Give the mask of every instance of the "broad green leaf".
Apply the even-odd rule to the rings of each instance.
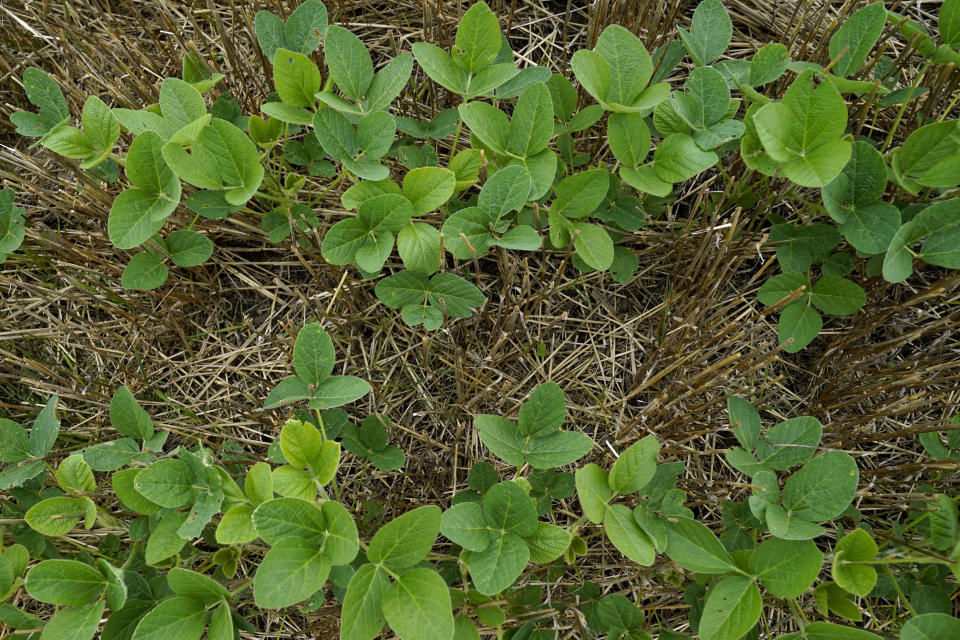
[[[99,601],[82,607],[58,610],[44,626],[40,640],[90,640],[96,632],[105,608],[105,602]]]
[[[807,640],[880,640],[880,636],[865,630],[848,627],[828,622],[813,622],[805,626],[803,630],[803,637]],[[906,639],[901,636],[902,640]]]
[[[485,520],[492,529],[515,534],[521,537],[532,535],[536,529],[537,524],[537,512],[528,494],[516,483],[507,481],[496,484],[487,491],[483,498],[482,511]]]
[[[764,512],[767,524],[772,534],[778,538],[789,540],[807,540],[815,538],[826,532],[824,528],[797,516],[787,511],[778,505],[772,504],[767,506]]]
[[[900,630],[900,640],[949,640],[956,637],[960,634],[960,620],[947,614],[939,613],[929,613],[916,616],[907,621]]]
[[[357,141],[359,150],[366,159],[382,158],[388,151],[393,143],[396,130],[396,123],[393,116],[385,112],[374,112],[363,117],[358,126],[357,133]]]
[[[179,130],[205,115],[207,111],[203,98],[200,92],[188,83],[178,78],[167,78],[162,81],[159,99],[159,104],[164,120],[173,131]]]
[[[762,583],[766,591],[779,598],[796,598],[803,594],[813,583],[819,574],[822,566],[823,554],[812,541],[792,541],[771,537],[759,545],[750,556],[749,569]]]
[[[862,529],[855,529],[838,542],[834,550],[834,557],[831,569],[831,574],[835,582],[846,591],[856,595],[865,596],[871,592],[877,580],[877,572],[873,567],[853,563],[872,560],[876,554],[878,549],[870,534]]]
[[[323,440],[319,431],[312,423],[295,420],[288,420],[281,429],[280,438],[280,445],[284,458],[295,467],[304,468],[311,467],[323,444]]]
[[[325,59],[332,77],[341,91],[355,101],[362,100],[373,78],[373,64],[367,49],[356,35],[344,28],[335,25],[328,28],[324,42]]]
[[[57,396],[51,396],[35,419],[29,434],[29,450],[32,455],[38,457],[46,456],[53,447],[59,433],[60,421],[56,418]]]
[[[693,70],[685,84],[686,93],[673,92],[674,107],[677,113],[692,127],[696,129],[705,129],[716,123],[726,116],[730,102],[730,93],[726,81],[720,72],[710,67],[701,66]]]
[[[298,333],[294,348],[293,360],[296,372],[302,379],[310,383],[315,384],[327,379],[332,371],[335,363],[335,353],[331,338],[324,330],[320,324],[311,323],[303,326]]]
[[[599,97],[606,102],[626,106],[632,106],[647,84],[652,74],[653,68],[649,55],[639,38],[620,25],[612,24],[605,28],[597,40],[595,50],[606,62],[609,68],[609,87],[604,96]]]
[[[842,77],[848,77],[857,73],[869,55],[882,33],[887,19],[887,12],[882,3],[873,3],[865,6],[847,18],[830,40],[829,53],[831,59],[837,60],[832,68],[833,72]]]
[[[506,86],[519,75],[519,70],[512,61],[503,63],[493,64],[481,70],[475,75],[470,77],[466,84],[467,89],[464,93],[465,98],[471,98],[477,96],[492,96],[496,92],[499,97],[498,87]]]
[[[168,270],[164,263],[162,258],[152,253],[137,253],[124,269],[121,280],[122,287],[129,290],[152,290],[162,285],[168,277]]]
[[[470,102],[459,106],[460,115],[472,134],[477,136],[484,144],[498,154],[507,155],[507,149],[510,137],[511,126],[510,121],[506,114],[491,105],[480,102]]]
[[[553,561],[560,557],[569,546],[573,535],[567,530],[555,525],[543,522],[538,522],[536,531],[526,539],[530,552],[530,561],[537,564],[545,564]]]
[[[166,240],[171,259],[179,267],[190,267],[200,265],[210,258],[213,252],[213,244],[204,236],[191,230],[178,230],[167,236]]]
[[[799,417],[789,419],[779,423],[768,431],[758,442],[756,446],[756,451],[759,462],[773,469],[782,471],[807,460],[812,456],[820,442],[822,434],[822,426],[819,420],[813,417]]]
[[[470,551],[483,551],[490,544],[490,528],[485,520],[480,505],[474,502],[456,504],[442,514],[440,532],[451,541]]]
[[[312,396],[308,383],[298,376],[290,376],[281,380],[268,395],[264,402],[263,408],[267,409],[297,401],[306,399]]]
[[[849,244],[859,251],[869,254],[881,254],[886,252],[896,234],[901,227],[901,212],[896,206],[882,201],[851,210],[845,221],[837,226]]]
[[[60,463],[56,472],[56,479],[61,488],[69,492],[84,492],[91,493],[96,491],[96,483],[91,468],[80,454],[72,454]]]
[[[593,440],[584,434],[570,431],[560,431],[549,435],[533,438],[527,445],[525,456],[526,460],[534,469],[551,468],[556,468],[576,461],[588,453],[594,446]]]
[[[788,478],[784,486],[782,499],[784,508],[791,514],[810,521],[824,521],[834,518],[843,512],[853,499],[857,487],[859,476],[856,463],[850,455],[842,451],[830,451],[813,459]]]
[[[195,496],[195,490],[193,476],[188,466],[180,460],[168,458],[156,461],[141,471],[134,479],[134,489],[149,500],[164,507],[175,508],[190,504]]]
[[[81,119],[83,132],[99,153],[109,153],[119,137],[120,133],[120,124],[109,108],[97,96],[89,96],[84,104]]]
[[[511,119],[507,142],[507,150],[514,155],[525,158],[537,154],[547,146],[553,134],[553,108],[549,91],[545,85],[537,83],[530,86],[525,90],[517,102]]]
[[[189,513],[183,512],[177,512],[167,515],[159,521],[148,539],[145,552],[145,559],[148,564],[157,564],[178,553],[188,541],[177,532],[187,519]]]
[[[401,189],[397,184],[390,180],[374,181],[367,181],[365,180],[357,183],[345,191],[341,198],[341,202],[345,208],[353,210],[358,208],[360,204],[367,200],[380,195],[389,194],[402,194]]]
[[[700,639],[705,640],[737,640],[749,631],[756,623],[760,616],[762,608],[762,601],[757,585],[750,579],[739,575],[725,578],[711,587],[707,592],[699,629]]]
[[[469,560],[471,577],[477,590],[484,595],[494,595],[510,587],[522,573],[530,557],[530,551],[523,539],[512,533],[507,532],[494,538],[484,551],[471,553]]]
[[[391,628],[403,640],[416,640],[420,638],[452,638],[454,631],[454,624],[449,589],[441,576],[434,569],[414,568],[401,575],[397,581],[383,593],[381,604],[383,614]]]
[[[683,568],[700,573],[711,574],[724,573],[735,570],[733,559],[713,533],[705,526],[698,522],[689,518],[678,518],[676,522],[667,521],[668,543],[666,554],[675,562]]]
[[[674,183],[684,181],[704,171],[717,162],[718,158],[714,152],[701,150],[689,135],[681,134],[671,134],[661,141],[654,153],[654,168],[658,177],[665,182]]]
[[[583,222],[575,222],[574,226],[577,233],[574,238],[574,247],[578,256],[589,266],[598,270],[606,270],[612,265],[614,257],[614,247],[612,238],[601,226]]]
[[[27,524],[36,531],[48,537],[65,535],[79,523],[85,516],[85,504],[80,498],[58,497],[52,497],[38,502],[28,509],[24,517]]]
[[[839,175],[822,188],[823,202],[831,217],[838,223],[846,223],[852,212],[874,204],[883,196],[887,183],[887,166],[881,155],[876,149],[866,142],[858,141],[853,144],[850,158]]]
[[[757,292],[757,297],[760,302],[767,305],[773,305],[802,287],[805,287],[804,292],[798,300],[803,302],[808,297],[805,295],[811,288],[809,279],[803,273],[785,272],[777,275],[765,282]]]
[[[467,73],[456,65],[449,54],[435,45],[423,42],[415,42],[412,47],[413,56],[429,77],[445,88],[455,93],[462,94],[466,91]]]
[[[173,638],[180,640],[200,640],[206,624],[207,613],[202,603],[191,598],[185,597],[175,597],[163,601],[143,617],[136,627],[131,640],[169,640]]]
[[[372,640],[380,631],[384,623],[384,618],[381,605],[384,595],[391,586],[387,573],[379,567],[366,563],[352,576],[343,600],[343,607],[341,619],[341,640]]]
[[[453,317],[470,317],[472,308],[480,306],[486,300],[478,288],[471,283],[452,273],[444,272],[434,275],[430,280],[430,292],[429,296],[431,304],[445,309],[446,315]]]
[[[352,562],[357,555],[359,547],[357,528],[350,513],[340,503],[333,501],[326,501],[320,507],[326,521],[327,529],[327,535],[323,544],[323,549],[325,556],[332,565],[344,565]]]
[[[325,36],[327,28],[327,10],[323,3],[318,0],[304,0],[290,15],[283,27],[283,40],[285,47],[303,54],[308,54],[316,50],[319,45],[319,37]],[[272,60],[273,56],[268,54],[268,58]]]
[[[274,491],[284,497],[300,499],[310,501],[316,497],[317,488],[313,478],[307,471],[288,465],[284,465],[274,469],[271,475]]]
[[[956,542],[958,523],[958,511],[956,505],[951,497],[943,494],[938,493],[934,495],[935,501],[931,506],[935,509],[930,514],[930,531],[934,548],[943,551],[951,550]]]
[[[11,122],[18,127],[17,133],[24,136],[37,137],[45,134],[56,125],[70,117],[69,109],[60,87],[53,78],[43,71],[34,67],[29,67],[23,71],[23,87],[29,101],[40,110],[36,114],[24,111],[20,111],[11,115]]]
[[[533,436],[544,435],[558,430],[562,425],[566,416],[566,402],[562,391],[556,383],[546,382],[537,386],[520,408],[518,419],[518,431],[524,436]]]
[[[273,609],[287,607],[307,599],[325,584],[331,564],[314,541],[291,536],[276,541],[261,561],[255,575],[253,587],[255,602],[261,608]]]
[[[291,106],[283,102],[266,102],[261,105],[261,111],[271,117],[286,123],[298,125],[309,125],[313,123],[313,114],[308,110]]]
[[[618,504],[606,506],[604,521],[604,529],[611,543],[625,556],[631,560],[643,566],[648,566],[652,565],[656,555],[653,543],[634,518],[632,511],[625,506]]]
[[[960,268],[960,199],[950,199],[933,205],[923,210],[897,232],[889,246],[884,260],[883,273],[885,279],[891,282],[898,282],[909,276],[912,271],[912,256],[916,256],[928,263],[950,269]],[[911,251],[909,247],[921,241],[925,240],[919,251]]]
[[[14,206],[14,191],[10,189],[1,189],[0,194],[0,263],[4,260],[6,255],[16,250],[21,244],[25,236],[24,217],[24,209]]]
[[[864,304],[866,300],[866,295],[862,288],[855,283],[842,277],[826,275],[816,282],[811,291],[811,303],[825,314],[832,315],[850,315],[856,313]]]
[[[431,331],[438,329],[443,325],[443,313],[439,308],[426,305],[418,305],[412,304],[404,307],[401,311],[401,315],[405,323],[412,327],[417,326],[422,324],[426,330]]]
[[[771,43],[760,48],[750,61],[749,82],[751,87],[761,86],[777,80],[785,71],[790,60],[788,51],[785,45],[778,43]]]
[[[407,305],[426,302],[430,288],[430,280],[428,275],[420,271],[412,270],[404,270],[386,278],[377,283],[375,291],[378,298],[390,308],[400,308]]]
[[[164,143],[158,135],[152,132],[146,132],[136,137],[128,151],[125,168],[126,175],[135,188],[124,191],[114,200],[108,220],[108,231],[112,244],[121,249],[129,249],[140,245],[160,230],[168,216],[179,203],[181,192],[180,182],[164,160],[161,153]]]
[[[561,215],[570,218],[580,218],[593,214],[603,201],[609,190],[609,172],[601,168],[573,174],[555,185],[556,199],[551,207],[551,213]]]
[[[417,222],[407,225],[397,235],[397,246],[400,257],[407,268],[417,270],[427,274],[434,274],[439,268],[442,261],[440,232],[436,228],[429,224]]]
[[[501,36],[498,20],[485,2],[478,2],[470,7],[460,19],[455,39],[455,47],[453,51],[453,61],[462,69],[471,74],[475,74],[493,61],[501,47]]]
[[[310,501],[291,497],[284,497],[267,501],[259,505],[253,512],[253,521],[259,535],[267,544],[274,545],[283,538],[295,537],[310,541],[317,548],[326,530],[326,521],[319,507]]]
[[[849,141],[842,139],[838,140],[827,141],[804,154],[793,156],[786,161],[783,166],[784,175],[798,185],[812,187],[821,187],[831,181],[838,175],[849,158],[851,145]]]
[[[456,181],[456,176],[452,171],[438,167],[423,167],[412,170],[405,175],[403,181],[403,195],[412,203],[412,216],[419,216],[434,210],[447,202],[453,194]]]
[[[606,505],[614,494],[608,483],[607,475],[600,467],[593,463],[589,463],[575,472],[575,480],[578,497],[585,516],[595,524],[600,524],[604,520]]]
[[[44,560],[34,566],[27,572],[24,585],[28,594],[38,601],[56,605],[75,606],[84,605],[101,596],[106,588],[106,580],[96,569],[86,564],[73,560],[53,559],[55,560]]]
[[[258,536],[252,520],[253,509],[250,505],[242,504],[230,508],[222,517],[216,529],[215,534],[217,542],[223,545],[242,544],[253,540]]]
[[[822,318],[817,311],[803,302],[797,301],[787,306],[780,315],[778,338],[781,344],[793,341],[783,347],[787,353],[795,353],[806,347],[816,336],[822,327]]]
[[[228,603],[222,603],[214,609],[210,621],[207,633],[207,640],[232,640],[234,637],[234,624]]]
[[[439,532],[441,517],[441,510],[438,506],[430,505],[415,509],[394,519],[377,531],[370,543],[367,553],[368,560],[377,564],[381,563],[392,570],[403,569],[414,565],[425,557],[430,550]]]
[[[542,239],[537,230],[532,227],[525,225],[517,225],[509,230],[498,238],[494,239],[493,245],[509,249],[523,251],[534,251],[542,247]]]
[[[227,601],[231,600],[231,594],[220,583],[209,577],[196,572],[174,567],[167,574],[167,584],[177,596],[188,597],[201,602],[205,605],[210,605],[222,600]]]
[[[640,491],[652,480],[656,472],[656,463],[659,453],[660,445],[655,436],[648,435],[635,443],[621,453],[610,469],[609,476],[609,486],[617,493],[625,495]]]
[[[704,0],[697,6],[692,19],[690,32],[678,27],[680,38],[697,67],[708,65],[721,56],[730,43],[732,36],[732,23],[726,9],[720,0]]]
[[[601,54],[594,50],[577,50],[571,58],[571,67],[577,79],[586,91],[598,101],[605,104],[611,84],[611,67]]]
[[[338,265],[345,265],[354,262],[358,250],[365,245],[369,236],[369,231],[363,221],[355,218],[343,220],[334,225],[325,235],[321,247],[321,252],[325,260],[331,264]]]
[[[752,450],[756,447],[761,431],[761,421],[758,411],[746,400],[738,396],[730,396],[727,401],[727,409],[733,433],[742,446],[748,450]]]
[[[330,409],[348,404],[368,394],[371,389],[369,383],[355,376],[331,376],[316,386],[315,392],[308,405],[311,409],[320,410]]]
[[[410,78],[413,66],[413,56],[408,53],[403,53],[390,60],[380,71],[375,74],[366,92],[365,99],[363,105],[365,111],[389,111],[390,104],[400,93]]]
[[[631,167],[643,163],[650,151],[650,133],[642,115],[637,113],[614,113],[609,116],[607,124],[607,135],[611,151],[620,162]]]
[[[137,513],[148,514],[154,513],[162,507],[141,495],[134,487],[135,479],[142,469],[136,468],[124,469],[113,474],[111,479],[114,492],[125,507]]]
[[[529,172],[525,167],[518,165],[512,165],[498,171],[488,178],[484,184],[477,201],[477,205],[491,221],[495,224],[508,213],[521,210],[526,202],[530,191],[531,178]]]
[[[153,425],[149,415],[140,405],[127,387],[121,386],[115,391],[111,400],[109,413],[111,425],[119,432],[130,437],[142,440],[150,438],[154,433]]]
[[[320,90],[322,80],[320,72],[316,65],[305,55],[282,48],[276,52],[273,64],[274,83],[278,94],[283,102],[294,107],[312,107],[316,102],[315,94]]]
[[[659,197],[666,197],[672,191],[673,185],[659,178],[653,166],[648,165],[635,169],[633,167],[625,166],[620,168],[620,177],[626,184],[643,193],[647,193]]]
[[[475,149],[464,149],[457,153],[451,160],[448,165],[450,170],[454,172],[456,178],[455,187],[455,191],[459,192],[475,184],[479,176],[479,172],[482,162],[482,157],[480,151]]]

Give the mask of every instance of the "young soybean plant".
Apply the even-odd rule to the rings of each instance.
[[[8,255],[19,248],[25,236],[24,217],[25,210],[14,205],[15,192],[11,189],[1,189],[0,194],[0,264],[4,261]]]

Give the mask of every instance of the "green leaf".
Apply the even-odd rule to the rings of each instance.
[[[412,216],[419,216],[434,210],[447,202],[453,194],[456,181],[456,176],[452,171],[438,167],[424,167],[411,170],[405,175],[403,181],[403,195],[412,203]]]
[[[588,453],[594,446],[593,440],[584,434],[576,432],[560,431],[548,435],[534,438],[528,443],[525,455],[526,460],[534,469],[555,468],[574,462]]]
[[[65,609],[59,611],[44,625],[40,640],[90,640],[96,632],[106,604],[102,600],[79,608]]]
[[[451,541],[470,551],[483,551],[490,544],[490,529],[485,520],[480,505],[474,502],[468,502],[454,505],[443,513],[440,526],[440,532]]]
[[[861,529],[854,529],[837,543],[834,553],[834,558],[831,569],[831,574],[835,582],[846,591],[855,595],[865,596],[871,592],[877,580],[877,572],[873,567],[851,563],[872,560],[876,554],[878,549],[876,544],[868,532]]]
[[[806,461],[812,456],[820,442],[822,434],[822,425],[816,418],[807,416],[788,419],[779,423],[768,431],[759,441],[756,446],[756,451],[759,462],[773,469],[784,471],[795,465]]]
[[[199,640],[203,633],[206,623],[207,612],[201,602],[187,597],[175,597],[163,601],[145,615],[136,627],[131,640],[168,640],[172,638],[179,640]]]
[[[805,626],[803,630],[803,635],[806,640],[880,640],[880,636],[861,629],[857,629],[827,622],[814,622]]]
[[[414,640],[425,637],[438,638],[452,638],[454,631],[454,624],[449,591],[445,582],[435,570],[424,568],[415,568],[401,575],[396,582],[382,594],[381,608],[387,622],[396,634],[405,640]]]
[[[167,236],[166,240],[171,259],[179,267],[190,267],[200,265],[210,258],[213,252],[213,244],[204,236],[191,230],[178,230]]]
[[[53,559],[55,560],[44,560],[34,566],[27,572],[24,585],[28,594],[34,599],[50,604],[70,606],[78,606],[86,604],[100,597],[106,588],[106,580],[96,569],[86,564],[72,560]]]
[[[904,143],[899,156],[894,158],[894,169],[898,161],[903,174],[925,186],[952,186],[960,182],[960,172],[957,168],[957,160],[960,155],[960,123],[955,120],[943,122],[937,122],[923,126],[913,131]]]
[[[856,463],[850,455],[841,451],[830,451],[813,459],[785,481],[782,499],[784,508],[791,514],[810,521],[823,521],[832,519],[841,514],[851,502],[856,491],[859,477]]]
[[[733,560],[721,543],[707,527],[692,519],[680,517],[676,522],[666,521],[668,533],[668,545],[665,553],[675,562],[683,568],[700,573],[715,574],[736,570]]]
[[[502,247],[508,249],[524,251],[533,251],[542,247],[542,239],[536,229],[526,225],[517,225],[509,230],[498,238],[494,238],[493,245]]]
[[[462,69],[471,74],[475,74],[493,61],[501,47],[501,37],[498,20],[485,2],[480,2],[475,4],[461,17],[455,39],[455,47],[453,51],[453,61]]]
[[[486,299],[475,285],[452,273],[444,272],[434,275],[430,280],[430,303],[446,310],[446,315],[453,317],[470,317],[472,308],[480,306]]]
[[[316,497],[317,491],[316,483],[309,473],[304,470],[288,465],[283,465],[273,470],[271,477],[275,492],[284,497],[295,498],[310,501]]]
[[[620,168],[620,178],[628,185],[641,192],[650,194],[659,197],[666,197],[672,190],[672,184],[662,180],[658,177],[653,166],[644,166],[637,169],[627,166]]]
[[[821,570],[823,558],[823,554],[812,541],[792,541],[771,537],[759,545],[750,556],[749,569],[761,582],[767,591],[778,598],[795,598],[800,596],[811,586]]]
[[[318,0],[304,0],[290,15],[283,27],[283,42],[285,47],[303,54],[309,54],[317,49],[320,42],[318,37],[325,36],[327,29],[327,10],[323,3]],[[268,53],[267,57],[272,60],[274,56]],[[259,38],[259,31],[256,32]]]
[[[491,529],[515,534],[522,537],[530,536],[535,532],[537,524],[537,512],[532,501],[526,492],[517,484],[513,482],[501,482],[490,488],[483,497],[482,512],[485,520]]]
[[[678,27],[680,38],[697,67],[708,65],[721,56],[732,40],[732,23],[724,6],[720,0],[704,0],[697,6],[692,19],[690,32]]]
[[[152,290],[162,285],[168,277],[168,270],[161,257],[155,254],[143,252],[135,255],[124,269],[121,280],[122,287],[129,290]]]
[[[319,69],[309,58],[302,54],[280,48],[276,53],[273,63],[274,82],[278,95],[284,103],[294,107],[312,107],[316,102],[315,94],[320,90],[322,80]]]
[[[928,613],[916,616],[907,621],[900,630],[900,640],[949,640],[956,637],[960,634],[960,619],[941,613]],[[943,13],[941,8],[941,21]]]
[[[551,213],[564,216],[568,218],[581,218],[593,214],[604,200],[609,190],[609,174],[606,170],[601,168],[573,174],[557,183],[555,189],[557,197],[551,208]]]
[[[207,636],[207,640],[232,640],[234,637],[234,625],[229,606],[227,603],[221,603],[213,612],[210,621]]]
[[[477,590],[484,595],[494,595],[510,587],[522,573],[530,558],[530,551],[523,539],[512,533],[507,532],[494,538],[486,549],[481,552],[471,553],[469,560],[471,577]]]
[[[702,150],[689,135],[676,133],[669,135],[658,145],[654,153],[654,169],[658,178],[665,182],[674,183],[684,181],[704,171],[717,162],[718,158],[714,152]]]
[[[368,394],[372,390],[368,382],[354,376],[331,376],[317,385],[315,392],[308,405],[311,409],[324,410],[348,404]]]
[[[497,224],[502,217],[508,213],[521,210],[526,202],[530,192],[531,177],[529,171],[521,165],[511,165],[498,171],[488,178],[483,187],[478,198],[477,205],[493,224]]]
[[[930,531],[934,548],[943,551],[952,549],[956,541],[958,525],[958,513],[956,505],[949,496],[940,493],[933,495],[936,500],[933,505],[936,509],[930,512]]]
[[[829,53],[831,59],[837,60],[832,68],[833,72],[842,77],[848,77],[857,73],[869,55],[882,33],[887,19],[887,12],[882,3],[866,5],[847,18],[830,40]]]
[[[752,450],[756,447],[761,431],[761,420],[758,412],[748,401],[738,396],[730,396],[727,401],[727,408],[733,433],[742,446],[748,450]]]
[[[281,429],[280,438],[280,446],[285,459],[295,467],[304,468],[311,467],[323,444],[323,440],[319,431],[312,423],[295,420],[288,420]]]
[[[403,569],[414,565],[424,558],[430,550],[439,532],[441,517],[441,510],[438,506],[430,505],[415,509],[396,518],[379,530],[374,536],[367,551],[367,557],[370,562],[381,563],[392,570]]]
[[[594,50],[577,50],[571,58],[571,67],[577,79],[586,91],[598,101],[602,103],[606,102],[611,83],[611,67],[601,54]]]
[[[145,553],[145,559],[148,564],[157,564],[178,553],[188,540],[177,533],[187,519],[189,513],[183,512],[176,512],[168,515],[161,519],[152,532],[147,542]]]
[[[310,501],[291,497],[284,497],[267,501],[258,506],[253,513],[253,521],[259,535],[267,544],[274,545],[284,538],[295,537],[309,541],[317,548],[326,530],[326,521],[320,508]]]
[[[384,623],[381,603],[384,595],[391,586],[386,572],[379,567],[366,563],[352,576],[343,600],[343,607],[341,619],[341,639],[346,640],[372,640],[380,631]]]
[[[549,91],[545,85],[537,83],[530,86],[525,90],[517,102],[511,119],[507,141],[507,150],[511,153],[524,158],[535,154],[546,148],[553,134],[553,108]]]
[[[607,135],[611,151],[618,160],[625,165],[635,166],[644,162],[650,150],[650,133],[643,116],[638,113],[612,113],[608,119],[607,126]]]
[[[326,501],[320,507],[326,521],[327,529],[327,535],[323,544],[323,552],[332,565],[346,565],[353,561],[357,555],[359,547],[357,528],[348,510],[336,501]]]
[[[366,92],[365,99],[363,105],[365,111],[388,111],[391,103],[400,93],[410,78],[413,66],[413,56],[408,53],[403,53],[390,60],[380,71],[375,74]]]
[[[17,134],[33,137],[42,136],[55,126],[70,117],[68,106],[60,88],[53,78],[38,68],[29,67],[23,71],[23,87],[29,101],[39,109],[39,113],[33,113],[22,111],[12,114],[10,120],[18,127]]]
[[[212,578],[193,571],[175,567],[167,573],[167,582],[170,588],[176,595],[191,598],[207,605],[216,604],[219,600],[228,601],[232,598],[230,592]]]
[[[656,555],[653,543],[634,518],[632,511],[623,505],[614,504],[606,506],[604,521],[604,529],[611,543],[629,559],[643,566],[648,566],[652,565]]]
[[[530,552],[530,561],[537,564],[546,564],[559,558],[570,545],[573,535],[567,530],[555,525],[543,522],[538,522],[536,531],[526,539]]]
[[[432,274],[438,270],[442,261],[440,232],[432,225],[417,222],[407,225],[397,235],[397,249],[406,268],[418,270],[426,274]]]
[[[115,199],[108,220],[108,231],[112,244],[121,249],[130,249],[141,244],[160,230],[166,219],[179,203],[181,192],[180,182],[160,155],[164,143],[158,135],[152,132],[146,132],[136,137],[127,154],[125,169],[127,177],[136,188],[124,191]]]
[[[614,249],[613,240],[604,228],[599,225],[577,221],[574,225],[577,233],[574,238],[574,247],[578,256],[589,266],[598,270],[606,270],[612,265],[614,257]]]
[[[242,504],[230,508],[222,517],[216,529],[215,535],[217,542],[223,545],[242,544],[254,540],[258,535],[252,519],[253,509],[250,505]]]
[[[85,505],[81,499],[65,497],[52,497],[37,503],[28,509],[24,517],[28,525],[36,531],[50,537],[64,535],[76,526],[85,516]]]
[[[519,467],[523,464],[524,441],[516,425],[512,422],[495,415],[479,415],[474,418],[474,425],[481,440],[493,454],[499,457],[512,466]]]
[[[637,492],[644,488],[653,478],[656,472],[656,463],[661,446],[655,436],[648,435],[635,443],[622,452],[610,469],[609,476],[609,486],[617,493],[625,495]]]
[[[826,532],[824,528],[801,518],[787,511],[778,505],[772,503],[765,508],[765,518],[772,534],[778,538],[789,540],[807,540],[815,538]]]
[[[901,227],[901,212],[896,206],[883,202],[877,202],[850,211],[844,222],[836,226],[843,235],[849,244],[859,251],[869,254],[880,254],[886,252],[897,232]]]
[[[620,25],[612,24],[605,28],[597,40],[595,50],[606,62],[609,68],[609,88],[601,99],[609,103],[631,107],[641,94],[652,74],[653,68],[649,55],[639,38]]]
[[[333,369],[336,357],[331,338],[324,330],[320,324],[311,323],[303,326],[298,333],[294,348],[293,361],[297,375],[308,383],[317,384],[328,378]]]
[[[933,205],[923,210],[897,232],[889,246],[884,260],[883,271],[884,278],[891,282],[899,282],[909,276],[912,271],[912,256],[915,255],[930,264],[951,269],[960,268],[960,199],[950,199]],[[909,247],[921,240],[925,240],[919,251],[911,252]]]
[[[800,300],[787,306],[783,311],[780,318],[778,339],[782,343],[793,340],[784,346],[784,350],[788,353],[795,353],[806,347],[816,336],[822,327],[822,318],[816,310]]]
[[[730,103],[730,93],[726,81],[721,73],[711,67],[698,67],[691,72],[685,84],[686,93],[673,92],[672,97],[676,111],[693,129],[705,129],[718,122],[726,116]]]
[[[159,103],[163,118],[169,128],[174,131],[181,129],[205,115],[207,111],[203,98],[200,92],[188,83],[178,78],[167,78],[162,81],[159,99]]]
[[[134,487],[138,493],[152,502],[164,507],[175,508],[191,504],[195,497],[195,492],[193,476],[188,466],[180,460],[168,458],[158,460],[142,470],[134,479]]]
[[[855,283],[839,276],[823,276],[813,287],[811,294],[811,300],[814,306],[824,313],[831,315],[850,315],[856,313],[864,304],[866,300],[866,293]]]
[[[614,494],[608,483],[607,475],[597,464],[589,463],[575,472],[575,483],[580,503],[586,517],[595,524],[599,524],[603,521],[607,504]]]
[[[708,589],[705,600],[699,629],[700,639],[705,640],[737,640],[749,631],[756,623],[760,616],[762,608],[762,601],[757,585],[750,579],[739,575],[725,578]]]
[[[883,196],[887,183],[887,166],[880,153],[866,142],[858,141],[853,144],[850,158],[839,175],[822,188],[823,202],[831,217],[838,223],[846,223],[851,213],[875,203]]]
[[[255,603],[262,608],[273,609],[287,607],[307,599],[325,584],[330,568],[330,563],[315,542],[301,538],[290,536],[276,541],[264,557],[257,569],[253,584]]]
[[[761,86],[777,80],[785,71],[790,60],[788,51],[785,45],[778,43],[772,43],[761,47],[750,61],[749,82],[751,87]]]
[[[127,387],[121,386],[115,391],[110,403],[110,423],[118,432],[133,438],[145,440],[153,436],[154,430],[149,414],[141,407],[133,395]]]
[[[25,236],[24,219],[24,209],[14,206],[14,191],[10,189],[1,189],[0,194],[0,262],[2,262],[6,255],[16,250],[21,244]]]
[[[445,88],[457,94],[464,94],[467,82],[467,73],[456,65],[449,54],[435,45],[423,42],[415,42],[412,47],[413,56],[429,77]]]
[[[461,117],[471,132],[475,135],[488,147],[498,154],[507,156],[507,149],[511,128],[510,121],[506,114],[491,105],[480,102],[472,102],[460,105],[459,112]]]
[[[518,419],[518,432],[524,436],[536,436],[554,432],[562,426],[566,416],[566,402],[562,391],[556,383],[546,382],[537,386],[520,408]]]
[[[104,102],[95,96],[89,96],[85,102],[82,112],[81,120],[83,132],[99,153],[109,153],[118,140],[120,133],[120,124],[109,108]]]
[[[56,479],[61,488],[69,492],[86,492],[91,493],[96,491],[96,483],[91,468],[80,454],[72,454],[61,462],[56,471]]]

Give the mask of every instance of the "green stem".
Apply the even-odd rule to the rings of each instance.
[[[928,60],[924,65],[918,74],[906,98],[899,109],[897,116],[881,149],[881,153],[885,152],[892,141],[901,120],[905,112],[907,105],[912,97],[915,90],[919,87],[919,82],[931,64]]]

